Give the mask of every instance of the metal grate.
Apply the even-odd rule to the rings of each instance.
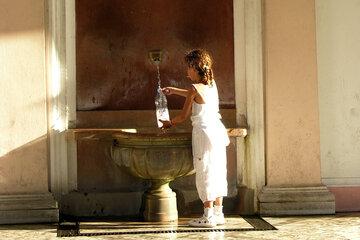
[[[243,216],[241,217],[245,220],[257,230],[255,231],[273,230],[277,230],[274,226],[269,223],[259,216]]]
[[[57,231],[57,237],[62,237],[85,236],[91,236],[114,235],[127,235],[150,234],[158,234],[175,233],[212,232],[232,232],[255,231],[277,230],[276,228],[262,218],[258,216],[243,216],[242,218],[248,222],[254,228],[209,228],[187,229],[172,229],[156,230],[132,231],[110,232],[99,232],[81,233],[80,231],[79,222],[67,223],[59,223]]]

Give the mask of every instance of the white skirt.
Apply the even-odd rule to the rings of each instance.
[[[209,201],[215,201],[216,198],[219,197],[227,196],[227,169],[226,146],[229,144],[226,142],[220,143],[215,140],[220,138],[213,139],[216,141],[211,142],[208,136],[203,129],[194,126],[192,134],[193,160],[194,166],[196,173],[196,185],[199,196],[202,202]]]

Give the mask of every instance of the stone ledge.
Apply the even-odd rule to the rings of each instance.
[[[310,187],[288,188],[278,188],[264,187],[261,191],[258,197],[260,205],[260,214],[264,216],[298,215],[325,214],[335,214],[335,199],[332,193],[324,186],[320,186],[318,187]]]
[[[82,128],[68,129],[66,133],[67,133],[67,139],[76,140],[114,140],[114,135],[123,133],[126,134],[133,133],[131,134],[139,133],[143,133],[147,134],[148,133],[158,135],[162,134],[162,130],[152,127],[144,128],[131,129],[133,128]],[[232,128],[227,128],[228,136],[231,137],[241,137],[243,138],[247,136],[247,129],[241,127],[237,128],[236,127]],[[188,130],[178,131],[179,132],[173,131],[168,131],[169,134],[174,133],[180,133],[191,134],[191,129],[186,129]]]
[[[4,195],[0,196],[0,224],[28,223],[37,223],[54,222],[58,222],[59,218],[59,212],[57,204],[53,197],[51,193],[43,193],[45,194],[11,195]]]

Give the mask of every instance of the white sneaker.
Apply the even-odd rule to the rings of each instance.
[[[209,227],[211,228],[216,226],[217,224],[217,222],[215,220],[215,216],[205,217],[207,216],[202,216],[201,218],[193,219],[188,222],[189,226],[198,227]]]
[[[225,218],[223,213],[219,213],[221,214],[214,214],[214,218],[217,225],[224,225],[226,222]]]

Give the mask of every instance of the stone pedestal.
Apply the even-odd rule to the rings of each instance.
[[[28,223],[59,222],[59,212],[57,203],[53,198],[52,194],[48,193],[43,194],[15,195],[4,195],[0,196],[0,224]]]
[[[259,195],[260,209],[260,214],[266,216],[295,215],[324,214],[335,214],[335,199],[332,193],[324,186],[319,186],[317,187],[300,187],[286,188],[264,187],[261,191]]]
[[[156,181],[152,181],[152,185],[150,190],[145,193],[145,206],[144,217],[145,221],[151,221],[162,222],[175,221],[178,219],[178,215],[176,199],[176,195],[169,186],[169,182]]]

